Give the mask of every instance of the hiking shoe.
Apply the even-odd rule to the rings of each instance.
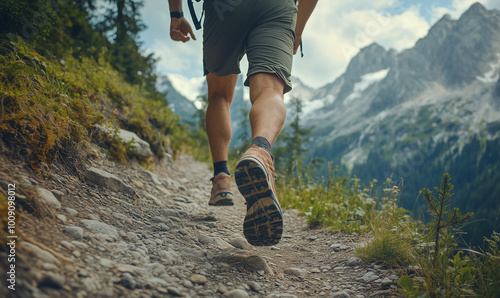
[[[268,246],[277,244],[281,239],[283,228],[283,221],[282,212],[276,194],[276,183],[274,173],[274,165],[272,157],[263,149],[253,144],[243,155],[236,167],[235,174],[235,179],[240,192],[246,200],[247,206],[247,212],[244,221],[243,228],[245,237],[250,244],[256,246]]]
[[[225,173],[220,173],[211,179],[212,183],[211,197],[209,201],[209,205],[216,206],[230,206],[234,205],[233,200],[233,195],[231,191],[231,177]]]

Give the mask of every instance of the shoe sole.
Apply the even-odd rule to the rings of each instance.
[[[232,194],[229,193],[223,193],[226,197],[230,194],[230,197],[228,198],[221,199],[215,202],[216,203],[209,202],[209,205],[212,206],[233,206],[234,204],[232,197],[233,197]],[[222,194],[218,194],[217,196],[219,196],[223,197]]]
[[[247,240],[251,245],[258,246],[269,246],[278,244],[281,238],[283,230],[283,222],[282,213],[276,198],[269,183],[263,166],[258,160],[250,159],[243,159],[238,164],[235,171],[235,179],[240,192],[246,200],[248,205],[243,227],[244,234]]]

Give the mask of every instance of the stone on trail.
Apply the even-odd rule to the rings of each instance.
[[[47,275],[38,283],[38,287],[49,287],[57,289],[59,289],[63,288],[65,282],[65,278],[59,274],[51,273]]]
[[[250,250],[252,247],[245,238],[241,237],[237,237],[230,240],[229,243],[233,246],[240,249],[246,250]]]
[[[136,282],[132,275],[129,273],[124,273],[122,276],[121,280],[121,284],[126,288],[130,289],[134,289],[136,286]]]
[[[384,287],[388,287],[393,284],[393,282],[390,278],[386,277],[381,281],[381,286]]]
[[[174,251],[168,250],[161,250],[160,252],[159,250],[159,254],[162,259],[162,261],[166,263],[167,265],[171,265],[181,261],[181,258],[179,254]]]
[[[91,182],[101,187],[106,188],[119,193],[123,192],[124,193],[133,196],[137,195],[136,191],[131,186],[127,184],[121,179],[115,175],[100,169],[93,167],[87,169],[85,174],[87,179]]]
[[[261,270],[265,273],[271,276],[275,276],[273,272],[267,263],[266,260],[259,256],[249,256],[249,257],[242,259],[244,264],[247,269],[253,271],[257,271]]]
[[[65,226],[63,229],[63,231],[67,233],[72,237],[77,240],[83,239],[83,229],[80,227],[79,227],[72,225],[68,225],[70,226]]]
[[[113,128],[98,124],[94,126],[99,130],[99,131],[109,135],[114,135],[123,142],[121,143],[127,144],[127,146],[130,146],[130,151],[138,157],[143,158],[150,158],[153,154],[150,148],[150,144],[140,138],[134,133],[126,130],[120,129],[116,132]]]
[[[61,200],[64,195],[65,194],[61,191],[53,189],[52,191],[51,189],[52,194],[59,200]]]
[[[206,277],[202,275],[198,274],[193,274],[190,278],[189,277],[190,281],[194,283],[203,285],[207,283],[208,281]]]
[[[368,272],[362,277],[360,278],[364,281],[368,283],[376,280],[380,278],[373,272],[370,271]]]
[[[49,263],[59,265],[60,263],[58,259],[51,253],[35,245],[25,241],[23,243],[22,241],[22,246],[28,251],[35,254],[39,259],[46,263]]]
[[[63,209],[65,212],[71,216],[76,216],[78,213],[79,212],[74,209],[70,208],[68,208],[67,207]]]
[[[61,208],[61,204],[58,200],[54,195],[53,193],[46,189],[42,188],[37,188],[38,193],[40,200],[49,206],[55,208],[55,209],[59,209]]]
[[[235,289],[233,290],[228,291],[222,295],[224,296],[222,297],[239,298],[245,298],[249,297],[249,295],[246,291],[239,289]]]
[[[114,240],[118,240],[118,233],[115,227],[95,220],[91,220],[83,219],[79,221],[81,222],[80,223],[90,230],[97,234],[102,234],[106,235],[110,237]]]
[[[256,292],[259,292],[261,289],[262,288],[260,284],[254,281],[250,281],[248,284],[251,289]]]
[[[212,237],[202,234],[200,234],[198,239],[200,243],[209,245],[213,245],[221,249],[228,249],[234,247],[222,239],[218,237]]]
[[[347,266],[354,266],[359,264],[361,260],[359,258],[353,257],[349,257],[347,260]]]
[[[350,295],[345,291],[341,291],[339,292],[333,293],[331,297],[334,298],[350,298]]]
[[[289,275],[300,277],[305,277],[307,274],[308,273],[307,270],[298,268],[287,268],[283,270],[284,274]]]
[[[157,185],[162,185],[162,183],[156,174],[150,171],[146,170],[143,171],[148,174],[152,182]]]

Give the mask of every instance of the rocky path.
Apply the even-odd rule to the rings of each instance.
[[[364,264],[354,256],[360,238],[324,229],[308,229],[306,222],[295,210],[284,210],[285,229],[282,241],[275,247],[251,247],[242,236],[242,225],[245,209],[244,199],[237,193],[235,184],[236,204],[230,207],[217,207],[207,206],[211,173],[206,165],[198,162],[189,156],[181,156],[178,161],[156,167],[156,171],[147,171],[139,166],[121,166],[107,160],[95,149],[93,163],[78,176],[69,175],[56,166],[50,166],[37,175],[28,173],[7,158],[1,156],[0,181],[4,194],[9,183],[16,183],[17,206],[22,205],[33,213],[21,212],[21,220],[17,220],[18,242],[17,251],[16,291],[7,290],[6,285],[0,289],[0,297],[277,297],[398,297],[395,281],[398,277],[390,270],[374,264]],[[6,270],[7,253],[1,252],[0,257],[1,271]],[[35,197],[40,197],[41,204],[36,204]]]

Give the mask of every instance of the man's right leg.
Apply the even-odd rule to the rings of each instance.
[[[244,235],[250,244],[258,246],[276,245],[280,240],[283,230],[283,218],[276,191],[274,162],[271,155],[271,147],[280,132],[286,117],[286,108],[283,101],[284,82],[276,75],[264,73],[258,73],[249,78],[250,82],[250,97],[252,104],[252,108],[250,112],[250,119],[252,131],[252,145],[242,156],[235,169],[235,179],[240,192],[244,197],[247,203],[247,211],[244,222]]]
[[[208,104],[206,114],[206,127],[212,159],[214,164],[214,176],[212,179],[213,185],[209,205],[216,205],[220,206],[227,205],[233,205],[233,196],[231,190],[231,179],[229,170],[227,167],[228,153],[228,149],[231,137],[230,108],[238,75],[234,74],[228,76],[220,77],[212,73],[206,75],[208,90]]]

